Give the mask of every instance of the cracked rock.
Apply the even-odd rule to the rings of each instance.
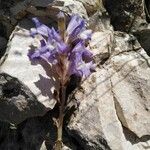
[[[1,73],[0,76],[0,116],[0,120],[6,122],[14,123],[17,124],[21,122],[30,117],[41,115],[43,115],[45,111],[44,108],[44,106],[36,100],[36,98],[28,88],[15,78],[7,74]]]
[[[81,103],[75,115],[72,119],[68,127],[68,133],[78,141],[82,145],[84,149],[97,149],[128,150],[145,150],[145,147],[150,147],[150,124],[149,126],[150,120],[150,99],[149,101],[150,94],[149,90],[150,86],[150,72],[149,57],[146,53],[140,46],[134,36],[118,32],[118,34],[116,31],[115,36],[116,44],[117,46],[112,54],[108,60],[103,65],[103,67],[97,68],[96,72],[91,75],[87,80],[82,83],[80,88],[76,92],[74,96],[75,99]],[[100,52],[101,46],[100,48],[97,52]],[[124,129],[126,127],[129,132]]]
[[[96,72],[91,75],[82,85],[75,95],[75,99],[77,99],[80,103],[79,109],[75,117],[73,117],[69,126],[68,125],[69,130],[69,134],[75,138],[84,148],[84,149],[95,150],[99,149],[104,150],[126,150],[130,148],[130,143],[126,141],[123,133],[121,124],[118,119],[116,112],[114,103],[113,99],[113,95],[111,89],[110,75],[106,69],[97,69]]]
[[[100,9],[101,6],[102,8],[103,3],[102,5],[102,0],[87,0],[89,1],[85,0],[77,0],[82,3],[86,9],[88,13],[89,14],[93,14],[91,13],[98,11],[96,10]]]
[[[114,37],[113,31],[109,30],[105,30],[104,32],[95,32],[92,36],[91,40],[89,44],[89,47],[92,51],[94,55],[96,63],[98,64],[104,61],[109,58],[110,55],[113,49]]]
[[[125,0],[127,1],[121,0],[104,0],[105,6],[111,18],[111,22],[114,27],[115,30],[123,31],[127,32],[139,30],[139,29],[144,28],[147,26],[146,17],[144,7],[144,0],[134,0],[136,1],[130,0]]]
[[[88,15],[86,10],[82,3],[78,1],[74,0],[56,0],[53,6],[53,7],[58,8],[58,9],[63,11],[70,15],[74,14],[78,14],[82,17],[86,19],[88,19]]]
[[[122,34],[121,32],[117,33],[115,37],[117,46],[114,53],[114,56],[112,56],[109,62],[109,66],[108,71],[109,71],[111,75],[112,89],[114,93],[114,98],[119,118],[124,126],[130,130],[140,138],[141,137],[150,134],[150,117],[149,119],[150,111],[150,94],[149,90],[150,86],[150,66],[149,57],[144,50],[140,46],[140,45],[134,37],[127,34]]]
[[[113,89],[114,94],[119,117],[123,125],[124,126],[129,129],[133,132],[139,137],[141,137],[145,135],[150,134],[150,98],[150,94],[149,90],[150,86],[150,69],[149,58],[146,53],[143,49],[140,49],[140,50],[136,52],[132,51],[131,52],[125,53],[112,57],[110,62],[112,68],[108,71],[110,71],[112,75],[111,78]]]
[[[43,111],[46,113],[48,110],[53,108],[55,104],[55,100],[53,98],[53,91],[56,87],[57,89],[57,84],[53,74],[53,71],[48,71],[47,65],[44,61],[43,63],[43,67],[40,65],[34,65],[35,61],[32,65],[27,55],[29,51],[31,43],[32,44],[36,45],[35,46],[39,44],[39,40],[36,38],[34,39],[29,36],[29,31],[25,29],[20,27],[16,27],[10,38],[6,52],[6,53],[2,59],[2,63],[3,62],[0,69],[0,72],[9,74],[11,76],[16,78],[28,87],[31,91],[37,98],[38,103],[44,107]],[[50,79],[49,75],[50,76],[52,77]],[[43,114],[43,112],[40,113]]]
[[[115,44],[115,49],[112,54],[114,57],[114,55],[118,55],[125,52],[136,51],[137,51],[142,48],[141,47],[141,46],[137,40],[136,37],[135,37],[131,34],[127,34],[123,32],[115,31],[114,34],[115,40],[114,38]]]

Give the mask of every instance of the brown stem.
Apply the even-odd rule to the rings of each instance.
[[[54,150],[62,150],[62,144],[63,146],[62,137],[62,132],[63,126],[64,112],[64,106],[65,108],[64,104],[65,106],[66,94],[66,87],[65,86],[61,86],[61,96],[59,110],[59,115],[57,129],[57,140],[55,144]]]
[[[65,16],[59,16],[58,19],[58,28],[60,32],[60,34],[64,41],[65,36],[64,38],[65,34],[66,26],[65,22],[66,24]]]

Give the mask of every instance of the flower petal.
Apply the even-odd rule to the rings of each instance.
[[[92,61],[88,63],[83,63],[78,66],[77,70],[77,74],[84,78],[87,78],[91,73],[91,68],[92,70],[94,66],[92,65],[94,65]]]
[[[85,22],[80,16],[76,15],[72,17],[70,22],[69,23],[68,27],[67,28],[67,32],[68,36],[69,36],[73,37],[78,35],[85,26]]]
[[[37,29],[36,28],[32,28],[31,27],[30,32],[31,37],[34,37],[37,33]]]
[[[30,32],[31,36],[33,36],[37,34],[42,34],[40,35],[48,37],[48,31],[51,29],[49,27],[43,24],[35,17],[36,18],[32,18],[32,20],[35,24],[36,28],[31,28]]]
[[[84,31],[80,33],[79,38],[83,40],[91,40],[92,32],[92,30],[84,30]]]
[[[32,17],[32,21],[36,24],[35,25],[37,29],[40,25],[41,26],[42,23],[36,18],[38,17],[34,17],[33,19]]]
[[[54,39],[58,42],[62,41],[62,39],[60,35],[59,36],[59,32],[58,34],[54,28],[52,28],[52,35]]]
[[[48,36],[48,32],[49,28],[45,25],[42,24],[42,25],[37,28],[37,33],[42,35],[43,36],[49,37]]]
[[[68,46],[63,42],[57,42],[57,47],[59,52],[62,53],[67,53],[68,51]]]
[[[29,51],[28,56],[31,60],[35,59],[40,57],[40,55],[39,51],[36,51],[32,52],[34,51]]]

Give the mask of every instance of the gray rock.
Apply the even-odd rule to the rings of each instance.
[[[100,64],[107,59],[108,59],[113,50],[114,46],[114,36],[113,31],[110,30],[106,30],[102,32],[97,32],[93,33],[91,40],[89,43],[89,47],[92,51],[94,55],[95,59],[95,62],[98,64]]]
[[[44,106],[36,100],[36,98],[28,88],[15,78],[9,75],[2,73],[0,75],[0,108],[1,106],[0,113],[0,120],[17,124],[23,121],[28,118],[35,116],[43,115],[45,112]]]
[[[75,14],[77,14],[86,19],[88,19],[87,11],[86,10],[82,3],[78,1],[72,0],[56,0],[53,6],[53,7],[63,11],[70,15]]]
[[[145,13],[144,8],[144,1],[142,0],[135,1],[131,0],[125,0],[127,1],[121,0],[105,0],[105,6],[111,18],[111,22],[114,27],[115,30],[125,31],[127,32],[139,30],[141,28],[145,28],[147,26]]]
[[[39,117],[28,118],[28,119],[24,121],[17,125],[4,122],[0,121],[0,149],[3,150],[52,150],[52,148],[54,145],[54,141],[56,137],[56,133],[53,120],[52,121],[52,117],[54,117],[55,111],[51,110],[53,111],[49,111],[46,115]],[[80,150],[80,147],[77,148],[71,139],[65,133],[64,135],[64,145],[63,150],[76,150],[79,148]]]
[[[96,69],[97,72],[93,74],[82,84],[81,88],[75,95],[75,99],[77,99],[80,103],[79,109],[76,116],[73,118],[69,126],[69,133],[86,149],[94,150],[98,149],[107,150],[113,149],[114,150],[118,150],[129,149],[128,143],[125,140],[125,138],[123,134],[121,125],[116,114],[115,105],[114,106],[113,95],[111,89],[111,83],[109,77],[109,75],[106,69]]]
[[[97,11],[96,13],[89,17],[89,28],[90,28],[94,31],[102,31],[109,30],[113,31],[113,28],[111,24],[110,25],[110,20],[109,16],[106,11],[105,9],[101,11]]]
[[[44,7],[42,8],[46,7],[51,4],[54,0],[41,0],[43,1],[39,0],[32,0],[31,3],[31,5],[38,7],[36,6],[40,7]]]
[[[137,40],[136,37],[131,34],[127,34],[123,32],[115,31],[114,34],[115,32],[114,36],[115,38],[114,42],[116,43],[114,43],[116,47],[115,48],[115,49],[112,54],[112,56],[118,55],[124,52],[137,51],[142,48],[141,47],[141,46]]]
[[[3,37],[0,36],[0,58],[4,55],[6,48],[7,44],[7,40]]]
[[[77,0],[82,3],[86,9],[86,12],[87,10],[88,14],[91,14],[95,12],[99,9],[100,9],[101,6],[102,8],[103,2],[102,4],[102,0],[87,0],[89,1],[85,0]]]
[[[0,122],[0,132],[1,130],[0,139],[3,141],[1,142],[0,143],[0,149],[7,150],[20,150],[18,149],[25,150],[32,150],[34,149],[39,150],[42,145],[43,141],[45,140],[48,133],[49,129],[51,130],[52,127],[50,126],[51,122],[51,120],[47,118],[50,117],[50,114],[46,114],[45,116],[41,117],[37,117],[28,119],[25,121],[17,125],[10,124],[2,122]]]
[[[30,89],[37,98],[31,100],[36,103],[36,107],[33,106],[34,111],[39,113],[31,113],[31,115],[29,111],[28,115],[35,116],[33,115],[42,115],[48,111],[48,110],[53,108],[56,102],[53,98],[53,94],[52,93],[55,88],[55,84],[57,86],[56,80],[50,75],[53,71],[50,72],[48,67],[46,63],[44,62],[42,63],[43,67],[40,65],[33,65],[29,59],[27,55],[29,51],[31,43],[32,44],[38,44],[39,40],[29,37],[29,32],[26,30],[22,28],[16,27],[16,29],[12,34],[9,41],[7,51],[5,55],[2,59],[2,63],[1,65],[0,72],[6,73],[13,77],[15,77]],[[28,110],[26,107],[28,107],[28,104],[25,99],[25,109],[27,114]],[[43,109],[39,111],[38,105],[39,103],[39,107],[43,105]],[[24,113],[22,120],[20,116],[21,121],[26,118]],[[13,113],[16,115],[20,115],[14,111]],[[52,77],[50,80],[50,76]],[[15,122],[15,120],[13,117],[12,120],[14,119]],[[18,101],[20,101],[19,98]],[[15,99],[14,102],[15,104]],[[30,106],[29,109],[30,111]]]
[[[112,69],[108,70],[110,71],[112,75],[111,79],[112,83],[112,89],[114,93],[114,99],[116,103],[116,109],[118,110],[118,114],[119,118],[124,126],[129,129],[133,132],[139,137],[141,137],[145,135],[150,135],[150,116],[149,118],[150,112],[150,94],[149,90],[150,86],[150,70],[149,57],[148,57],[143,49],[139,50],[140,51],[134,52],[132,51],[127,53],[121,54],[112,58],[111,61]]]
[[[150,79],[149,58],[134,37],[130,35],[125,34],[118,32],[115,33],[116,43],[117,47],[108,60],[104,63],[103,67],[97,68],[96,72],[91,75],[87,80],[82,83],[80,88],[76,92],[74,96],[75,99],[81,103],[76,114],[72,119],[68,127],[68,133],[76,139],[83,147],[83,149],[101,149],[124,150],[146,150],[145,146],[149,148],[150,146],[149,141],[150,143],[150,117],[149,119],[150,113],[150,103],[149,99],[150,95],[149,91]]]
[[[2,37],[0,37],[0,49],[2,50],[6,48],[7,42],[6,38]]]

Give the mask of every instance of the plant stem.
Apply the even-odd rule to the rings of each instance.
[[[66,96],[66,87],[62,85],[61,88],[61,96],[59,110],[59,115],[57,127],[57,140],[55,144],[54,150],[62,150],[62,144],[63,146],[62,137],[62,132],[63,126],[64,112]]]

